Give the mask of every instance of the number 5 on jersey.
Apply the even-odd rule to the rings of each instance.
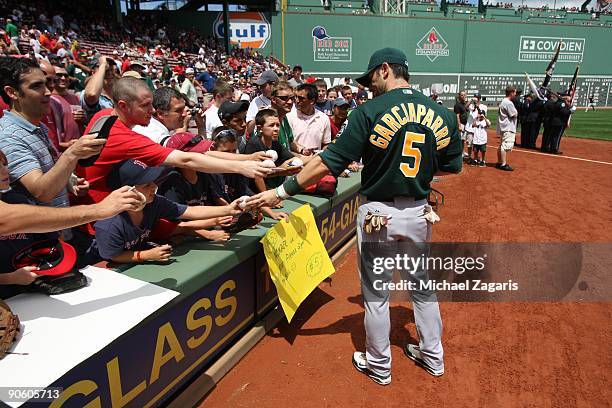
[[[414,158],[414,164],[412,167],[410,164],[402,162],[400,165],[400,169],[404,176],[412,178],[416,177],[419,171],[421,159],[421,153],[419,149],[413,146],[414,143],[425,143],[425,134],[416,133],[410,132],[406,132],[403,146],[402,151],[402,156],[406,157],[410,157]]]

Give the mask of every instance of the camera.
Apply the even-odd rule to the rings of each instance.
[[[196,105],[192,107],[190,111],[191,116],[196,116],[198,112],[198,110],[202,108],[203,105],[199,102],[195,104]]]

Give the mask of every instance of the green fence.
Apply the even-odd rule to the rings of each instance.
[[[612,79],[612,55],[607,51],[612,32],[611,28],[532,24],[520,22],[485,21],[376,15],[356,16],[329,14],[302,14],[287,12],[282,23],[280,14],[272,16],[273,35],[270,43],[271,51],[289,64],[299,63],[307,73],[326,78],[331,85],[340,82],[342,77],[361,73],[367,65],[369,57],[375,50],[385,46],[402,49],[407,55],[414,84],[428,93],[434,83],[443,88],[442,99],[451,102],[457,89],[479,90],[488,97],[488,102],[493,105],[503,97],[503,88],[510,83],[526,89],[525,71],[538,83],[559,41],[563,38],[563,46],[551,86],[555,90],[565,90],[577,64],[581,62],[580,79],[577,92],[579,105],[583,105],[589,95],[594,95],[599,107],[612,105],[611,83]]]

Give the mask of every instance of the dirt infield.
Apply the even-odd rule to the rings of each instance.
[[[265,337],[217,386],[202,403],[207,407],[304,407],[308,406],[335,407],[342,406],[437,407],[442,406],[475,407],[605,407],[612,401],[612,303],[441,303],[446,372],[442,378],[433,378],[402,355],[401,346],[417,339],[411,304],[391,304],[393,371],[393,383],[387,387],[380,387],[353,369],[350,358],[353,351],[364,347],[363,310],[356,265],[356,252],[354,247],[340,262],[331,285],[325,282],[301,306],[292,324],[282,323]],[[441,212],[442,222],[434,227],[434,241],[496,242],[612,242],[612,143],[591,140],[565,139],[562,143],[563,156],[536,154],[518,149],[510,155],[509,162],[517,171],[506,173],[494,168],[496,137],[489,135],[488,168],[465,167],[460,175],[445,175],[433,186],[445,193],[446,203]]]

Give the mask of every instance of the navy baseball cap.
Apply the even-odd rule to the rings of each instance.
[[[372,71],[384,63],[405,65],[408,69],[408,63],[406,55],[399,49],[386,47],[377,51],[370,57],[367,69],[361,76],[354,79],[360,84],[367,88],[370,84],[370,80],[369,76]]]
[[[160,182],[167,173],[168,169],[162,166],[156,167],[151,167],[139,160],[130,159],[115,165],[109,174],[107,182],[108,186],[115,189],[125,186],[131,186],[147,184],[153,182]]]
[[[368,99],[368,93],[364,90],[359,90],[356,95],[356,99],[364,99],[362,98]]]

